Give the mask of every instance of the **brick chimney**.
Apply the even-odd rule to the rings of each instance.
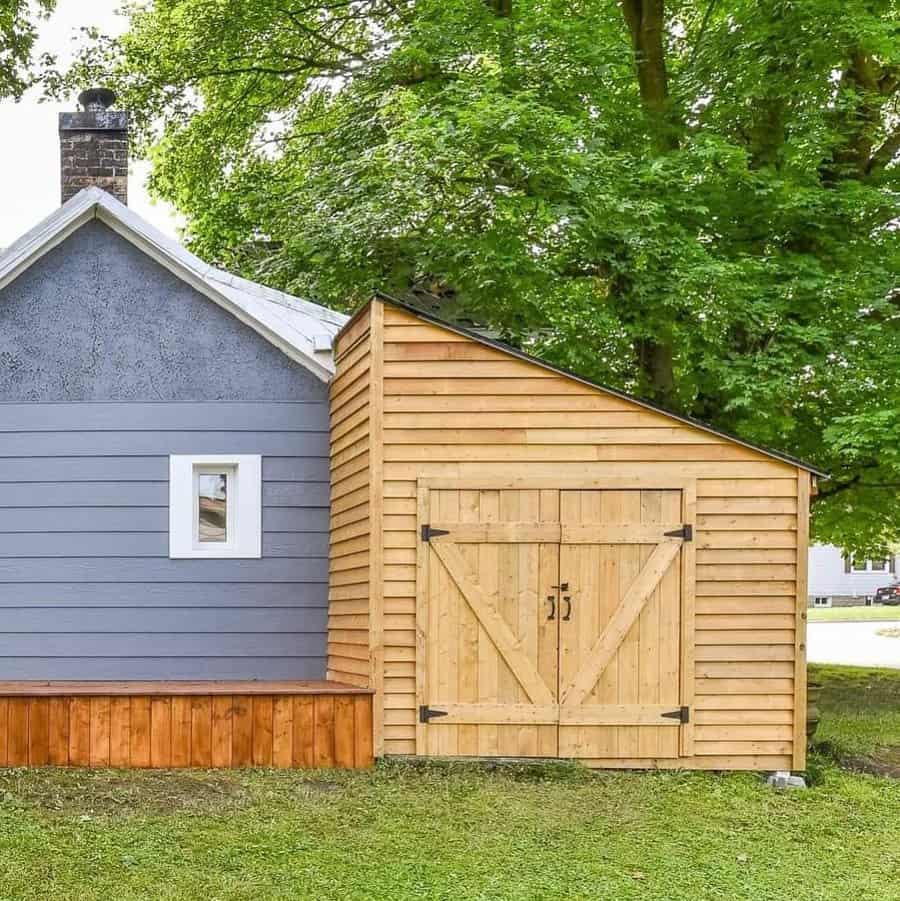
[[[115,101],[115,95],[111,90],[100,88],[83,91],[79,96],[80,112],[59,113],[59,124],[61,167],[61,200],[63,204],[85,187],[94,186],[104,189],[124,204],[127,204],[128,154],[128,112],[109,109]]]

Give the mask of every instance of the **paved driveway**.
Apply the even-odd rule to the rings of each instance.
[[[878,635],[879,631],[890,629],[896,633],[900,628],[900,622],[817,622],[808,624],[808,639],[807,656],[809,662],[900,668],[900,637],[889,637]]]

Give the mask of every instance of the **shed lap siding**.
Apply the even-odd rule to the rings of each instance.
[[[325,672],[328,489],[327,404],[322,401],[291,403],[100,403],[0,404],[0,650],[0,679],[316,679]],[[168,555],[168,452],[228,454],[263,453],[263,560],[169,560]]]
[[[384,392],[384,665],[385,687],[384,745],[386,753],[415,753],[415,642],[416,478],[555,477],[571,479],[664,474],[697,477],[696,713],[694,766],[763,769],[792,767],[797,577],[798,477],[795,467],[514,358],[385,305]]]
[[[370,448],[369,444],[370,362],[370,339],[369,316],[366,311],[341,336],[335,351],[339,370],[330,387],[331,407],[331,488],[328,643],[327,678],[363,687],[369,686],[370,663],[369,646],[370,557]]]

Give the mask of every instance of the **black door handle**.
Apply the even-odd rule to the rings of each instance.
[[[567,595],[561,599],[567,603],[566,613],[560,618],[564,621],[569,621],[571,617],[572,607],[572,601],[571,596]]]
[[[556,611],[556,598],[552,595],[547,596],[547,600],[550,604],[550,612],[547,620],[554,620]]]

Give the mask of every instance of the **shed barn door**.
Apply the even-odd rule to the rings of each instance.
[[[419,645],[420,665],[424,656],[425,672],[420,671],[418,754],[447,756],[553,757],[557,756],[558,644],[559,620],[555,593],[547,587],[558,583],[559,557],[559,492],[555,490],[440,490],[428,491],[428,519],[435,534],[420,543],[420,621],[424,626]]]
[[[680,531],[682,524],[681,492],[657,490],[588,490],[560,492],[561,543],[559,576],[566,585],[560,629],[560,707],[559,752],[561,757],[602,759],[675,758],[679,757],[681,565],[682,536],[665,534]]]

